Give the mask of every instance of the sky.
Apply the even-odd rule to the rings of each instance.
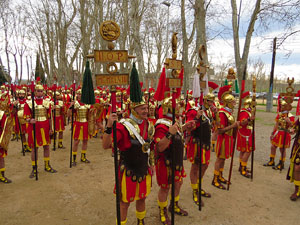
[[[274,71],[274,75],[280,78],[294,77],[296,81],[300,81],[300,33],[287,40],[284,45],[284,49],[280,47],[280,48],[276,50],[276,62]],[[226,40],[220,39],[216,39],[208,43],[208,49],[209,59],[212,64],[217,64],[221,61],[226,62],[234,59],[233,44],[233,40],[231,39]],[[270,74],[271,69],[272,57],[272,49],[273,39],[268,39],[261,43],[262,38],[254,37],[251,42],[251,46],[249,54],[249,59],[253,60],[258,59],[262,60],[265,64],[265,68],[266,74]],[[276,34],[270,33],[269,37],[271,36],[276,37]],[[288,51],[291,51],[291,55],[287,56]],[[241,43],[243,43],[245,39],[240,39]]]
[[[300,81],[300,33],[289,38],[285,41],[284,45],[277,49],[275,71],[275,77],[280,78],[294,77],[296,81]],[[249,59],[254,60],[261,59],[265,64],[265,68],[266,74],[270,74],[272,58],[272,47],[273,37],[280,37],[281,30],[277,26],[273,26],[274,30],[271,30],[258,37],[252,37]],[[227,35],[223,35],[223,39],[219,38],[208,41],[208,54],[209,60],[212,65],[217,65],[221,63],[226,63],[230,61],[234,62],[234,56],[233,41],[230,35],[232,35],[229,31]],[[252,7],[254,0],[243,0],[242,11],[246,16],[241,18],[241,30],[245,30],[247,27],[247,20],[250,16],[248,8]],[[224,17],[224,22],[229,28],[231,25],[230,4],[230,0],[213,0],[211,4],[218,4],[226,9],[225,11],[228,12]],[[180,13],[179,2],[176,6],[175,2],[179,0],[170,0],[171,4],[170,9],[170,22],[173,16],[178,16]],[[241,31],[240,43],[242,51],[244,39]],[[299,23],[295,28],[300,30],[300,20]],[[5,61],[4,54],[1,54],[2,61]],[[240,0],[237,0],[237,4],[239,5]],[[288,52],[292,53],[287,57]],[[214,29],[214,26],[209,28]],[[187,15],[187,20],[188,18],[190,15]],[[168,10],[165,6],[164,9]],[[35,65],[35,59],[33,63]],[[25,77],[27,77],[26,73]]]

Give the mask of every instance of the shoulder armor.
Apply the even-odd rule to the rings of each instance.
[[[163,119],[158,119],[156,123],[155,122],[155,126],[160,125],[158,124],[163,124],[167,126],[168,127],[170,127],[172,125],[172,121],[165,118],[161,118]]]
[[[50,101],[47,99],[48,100],[44,99],[43,101],[43,105],[46,109],[50,109],[49,108],[51,104],[51,101]]]
[[[32,100],[27,100],[26,102],[28,105],[31,110],[32,108]]]
[[[63,101],[59,100],[58,103],[59,106],[61,107],[65,106],[64,105]]]
[[[133,139],[137,139],[136,138],[134,134],[130,128],[126,125],[125,121],[129,122],[130,123],[134,126],[138,133],[140,133],[140,130],[138,125],[135,121],[130,118],[125,118],[127,119],[121,119],[120,122],[128,131],[130,135]]]
[[[4,114],[4,111],[1,110],[0,113],[0,119],[1,121]]]
[[[227,112],[228,111],[222,110],[221,109],[220,113],[224,113],[226,116],[228,120],[229,124],[233,124],[235,120],[234,116]]]
[[[77,109],[81,106],[80,105],[78,101],[76,101],[74,105],[74,108]]]

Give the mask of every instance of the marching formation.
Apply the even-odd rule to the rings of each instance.
[[[112,149],[112,154],[118,154],[118,171],[120,199],[120,220],[122,225],[126,224],[128,208],[132,202],[136,201],[136,209],[137,225],[145,224],[146,206],[146,199],[151,190],[152,180],[155,175],[159,189],[157,194],[158,214],[162,224],[169,225],[172,221],[170,215],[188,216],[188,212],[180,203],[180,191],[184,178],[188,175],[183,163],[186,156],[192,167],[189,172],[192,200],[200,210],[204,205],[202,197],[211,199],[212,195],[204,190],[203,176],[209,165],[211,152],[216,152],[216,160],[214,164],[214,174],[211,183],[214,187],[224,190],[231,182],[224,177],[224,167],[226,160],[232,157],[236,147],[239,152],[239,173],[246,178],[250,178],[253,172],[248,166],[248,161],[255,148],[254,126],[255,116],[255,98],[251,98],[249,90],[241,95],[241,105],[237,119],[235,119],[236,99],[232,94],[232,85],[227,85],[219,87],[216,83],[208,81],[209,92],[199,98],[193,98],[190,90],[185,98],[180,91],[173,91],[160,82],[156,91],[152,88],[148,90],[142,89],[142,84],[135,85],[131,83],[129,88],[116,88],[116,110],[112,110],[111,94],[108,89],[101,87],[95,89],[95,104],[91,105],[81,102],[82,91],[80,86],[63,87],[59,86],[48,87],[40,84],[37,80],[36,84],[19,86],[9,85],[1,85],[0,119],[1,125],[0,138],[0,182],[9,184],[13,181],[5,176],[5,158],[8,154],[8,143],[20,138],[22,146],[21,151],[23,155],[30,153],[32,164],[32,171],[28,173],[30,178],[38,178],[38,151],[39,147],[43,148],[44,171],[50,173],[57,173],[50,163],[51,143],[57,140],[57,149],[65,149],[63,135],[66,126],[72,121],[72,139],[71,164],[74,168],[78,162],[77,155],[79,142],[83,141],[79,162],[86,163],[92,162],[87,158],[88,140],[99,135],[104,149]],[[263,165],[278,170],[283,170],[286,156],[286,149],[290,147],[292,135],[295,135],[291,153],[287,179],[294,183],[295,191],[289,198],[295,202],[300,196],[300,122],[291,113],[291,108],[286,97],[282,97],[279,101],[278,113],[275,119],[275,125],[270,137],[271,145],[270,160]],[[275,158],[277,146],[280,154],[279,163],[275,165]],[[116,136],[112,135],[115,123]],[[218,89],[217,97],[212,93]],[[299,104],[296,113],[299,115]],[[113,147],[116,142],[117,148]],[[165,76],[164,71],[161,76]]]

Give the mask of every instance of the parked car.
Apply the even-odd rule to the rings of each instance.
[[[273,99],[278,99],[279,95],[280,94],[277,93],[273,94]]]

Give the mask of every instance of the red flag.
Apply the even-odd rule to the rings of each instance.
[[[157,89],[154,95],[154,99],[158,101],[162,101],[164,98],[164,93],[166,89],[166,78],[165,67],[164,67],[160,76],[160,77]]]

